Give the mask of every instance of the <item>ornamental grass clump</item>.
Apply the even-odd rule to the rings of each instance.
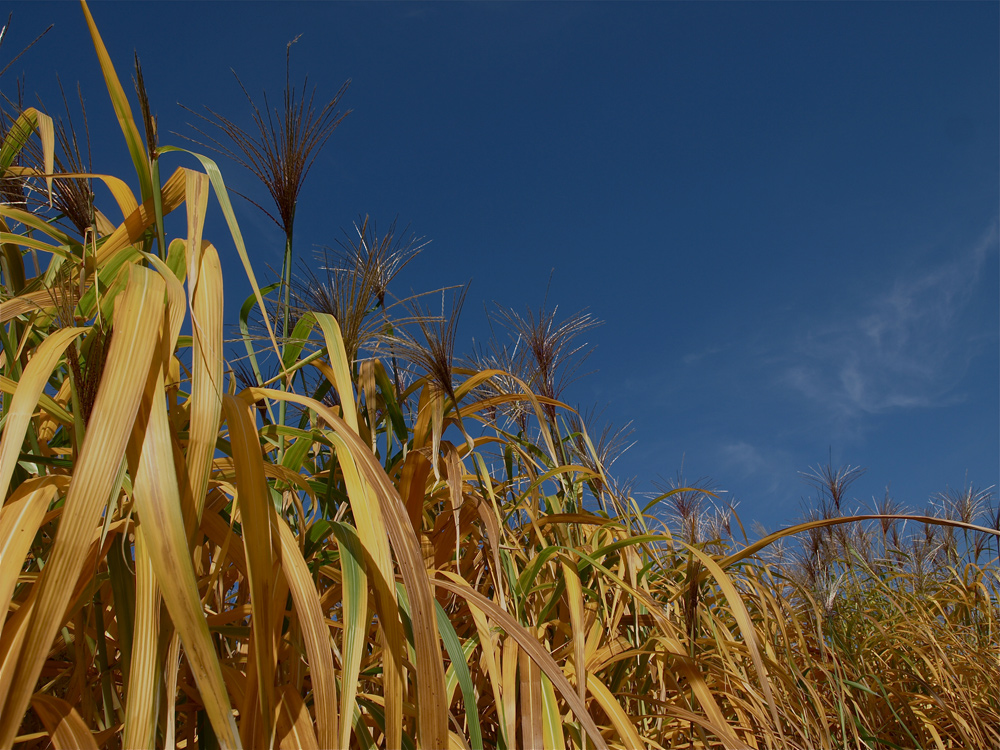
[[[580,414],[561,401],[579,351],[573,337],[593,326],[588,316],[506,316],[515,338],[476,360],[461,359],[453,316],[393,302],[388,286],[418,246],[363,221],[326,278],[304,279],[290,303],[288,263],[278,282],[260,286],[218,165],[206,156],[161,144],[139,74],[139,110],[132,109],[85,1],[85,16],[140,191],[100,171],[57,173],[54,121],[38,108],[12,111],[0,147],[0,178],[22,191],[3,191],[0,207],[0,747],[41,748],[642,748],[993,747],[1000,745],[996,523],[991,494],[972,489],[940,497],[932,512],[910,516],[888,500],[871,513],[854,513],[844,485],[852,472],[819,472],[820,516],[753,542],[734,538],[740,520],[706,488],[679,482],[644,507],[607,472],[619,441],[612,431],[594,443]],[[241,261],[253,292],[242,308],[241,360],[250,371],[239,379],[223,334],[224,256]],[[49,197],[65,180],[103,181],[113,201],[64,223]],[[291,324],[256,338],[246,325],[253,311],[267,323],[276,302]],[[205,223],[209,199],[219,203],[227,228]],[[258,364],[269,353],[281,369],[266,380]]]

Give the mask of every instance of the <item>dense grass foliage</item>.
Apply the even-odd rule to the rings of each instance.
[[[0,747],[33,748],[734,748],[984,748],[1000,746],[1000,687],[997,535],[988,495],[973,490],[944,496],[934,511],[910,517],[888,500],[866,516],[852,515],[845,494],[855,471],[819,470],[816,516],[751,545],[731,509],[715,508],[709,491],[680,485],[643,507],[607,473],[614,437],[593,441],[580,417],[559,400],[581,355],[577,336],[595,323],[589,317],[503,311],[496,317],[500,340],[467,360],[456,355],[455,319],[465,291],[453,292],[452,316],[430,314],[424,298],[396,304],[387,289],[420,244],[366,220],[316,274],[296,283],[292,267],[294,204],[313,159],[340,120],[336,98],[317,112],[306,95],[286,92],[284,120],[251,136],[217,114],[202,125],[264,181],[271,195],[287,240],[280,281],[260,287],[215,161],[159,143],[139,70],[135,113],[84,3],[86,17],[122,133],[90,133],[103,142],[123,136],[136,170],[137,196],[124,180],[86,170],[73,129],[32,108],[14,108],[3,118],[0,202],[0,390]],[[236,344],[224,340],[222,263],[211,237],[235,249],[255,292],[243,305]],[[205,227],[209,200],[219,203],[228,226]],[[95,206],[94,183],[113,200]]]

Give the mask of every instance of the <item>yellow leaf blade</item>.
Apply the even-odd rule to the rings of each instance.
[[[32,707],[38,715],[49,734],[55,750],[98,750],[98,746],[93,736],[75,709],[64,700],[48,695],[39,694],[32,697],[31,702]]]
[[[319,746],[326,748],[335,747],[338,734],[337,695],[335,670],[329,640],[329,631],[322,612],[313,579],[291,531],[285,523],[279,519],[276,525],[278,529],[282,555],[282,568],[287,579],[298,616],[309,663]],[[282,711],[287,707],[286,697],[282,695]],[[279,735],[282,726],[279,713]]]
[[[419,545],[405,508],[393,484],[358,433],[330,409],[317,401],[291,393],[261,388],[247,388],[243,397],[255,401],[261,398],[290,401],[310,409],[323,419],[346,444],[368,486],[372,488],[385,524],[385,529],[398,563],[409,598],[416,656],[417,681],[421,708],[417,716],[418,732],[421,744],[427,747],[445,747],[448,736],[444,670],[433,595]]]
[[[474,590],[466,582],[459,583],[450,579],[434,578],[433,584],[465,599],[469,606],[479,608],[501,626],[510,638],[516,640],[519,647],[524,650],[535,664],[547,675],[568,705],[595,745],[600,750],[608,750],[607,745],[593,719],[587,711],[586,706],[580,699],[553,658],[523,626],[491,600]]]
[[[158,660],[160,614],[159,609],[160,595],[142,526],[136,528],[135,553],[135,622],[125,719],[124,746],[125,750],[154,750],[158,715],[158,687],[161,675]]]
[[[268,745],[273,731],[274,703],[274,650],[270,631],[271,615],[271,599],[274,586],[271,527],[271,516],[274,512],[264,470],[264,463],[257,431],[247,402],[228,394],[223,396],[223,409],[228,425],[236,474],[237,500],[240,515],[248,569],[253,628],[256,635],[254,652],[256,659],[261,726],[267,733]]]
[[[17,384],[0,441],[0,498],[6,496],[31,417],[51,374],[68,346],[78,337],[90,330],[89,328],[64,328],[55,332],[39,345]]]
[[[114,334],[91,418],[68,492],[59,528],[46,565],[37,583],[38,593],[28,630],[0,716],[0,747],[9,746],[26,709],[55,634],[60,626],[78,577],[85,553],[90,544],[93,526],[99,522],[102,507],[108,501],[138,409],[161,323],[164,284],[157,274],[132,266],[128,285],[116,309]]]
[[[20,485],[0,511],[0,623],[5,617],[24,561],[51,501],[56,497],[57,483],[53,477],[43,477],[29,480]]]

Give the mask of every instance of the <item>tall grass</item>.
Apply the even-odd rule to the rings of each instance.
[[[558,399],[581,351],[574,339],[594,323],[588,316],[499,314],[515,337],[472,360],[456,359],[454,321],[419,304],[387,305],[387,286],[418,246],[363,223],[339,260],[292,295],[290,248],[279,284],[258,284],[220,172],[212,159],[160,144],[138,75],[144,137],[85,2],[84,12],[141,192],[106,174],[55,173],[54,164],[82,165],[77,138],[36,108],[9,113],[2,142],[0,426],[0,747],[35,748],[633,748],[1000,747],[997,530],[983,526],[989,498],[973,491],[946,496],[935,514],[907,516],[889,502],[870,514],[849,516],[843,499],[850,473],[819,472],[821,516],[752,544],[733,538],[738,519],[728,512],[709,513],[710,492],[678,485],[644,508],[606,472],[614,437],[593,442],[581,418]],[[243,364],[230,357],[223,338],[223,266],[205,227],[208,200],[218,201],[254,292],[243,306]],[[104,181],[117,205],[90,208],[92,180]],[[183,216],[184,234],[168,238],[164,216]],[[266,331],[255,338],[249,322],[254,308]],[[266,356],[279,364],[273,378],[261,364]],[[664,523],[663,506],[673,506],[677,523]]]

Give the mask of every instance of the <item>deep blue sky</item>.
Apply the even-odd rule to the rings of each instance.
[[[568,314],[584,308],[606,323],[588,336],[597,349],[566,399],[575,406],[603,408],[604,421],[633,424],[635,445],[613,468],[644,493],[683,470],[690,480],[707,475],[739,501],[742,519],[775,526],[796,516],[808,491],[796,473],[827,460],[869,467],[855,492],[862,501],[885,492],[916,508],[947,487],[995,485],[1000,477],[998,205],[1000,201],[1000,5],[993,3],[522,4],[96,3],[91,7],[122,77],[138,49],[163,141],[180,145],[191,117],[174,103],[210,107],[248,125],[248,110],[229,69],[234,68],[254,95],[282,90],[286,41],[302,34],[293,51],[293,81],[307,74],[322,96],[353,80],[343,104],[353,110],[313,168],[296,225],[300,257],[366,212],[385,225],[395,217],[432,241],[394,288],[398,295],[473,280],[459,337],[463,349],[484,337],[482,303],[500,302],[521,310],[542,304],[553,268],[549,302]],[[3,61],[51,21],[57,27],[0,81],[7,93],[20,71],[55,112],[54,74],[83,85],[98,151],[95,169],[127,176],[130,168],[104,93],[79,7],[75,3],[18,3]],[[281,263],[281,238],[271,222],[242,203],[240,220],[259,267]],[[229,309],[247,294],[223,225],[207,231],[229,260]],[[264,201],[262,190],[237,167],[220,161],[229,184]]]

